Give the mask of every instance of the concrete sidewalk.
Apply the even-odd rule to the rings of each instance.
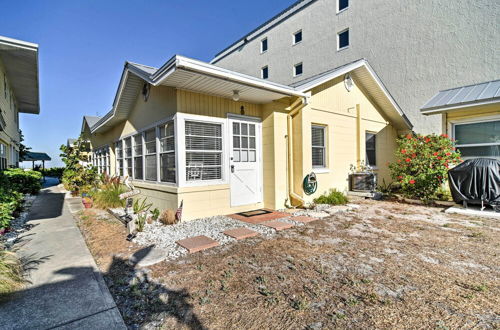
[[[29,274],[31,284],[15,295],[8,301],[0,305],[0,329],[47,329],[51,328],[74,329],[126,329],[122,318],[72,216],[63,195],[56,186],[44,189],[35,201],[30,212],[28,223],[35,226],[24,235],[18,254],[38,261]]]

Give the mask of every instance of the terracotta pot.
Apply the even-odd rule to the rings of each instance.
[[[93,204],[91,203],[93,202],[83,202],[83,204],[86,209],[91,208]]]

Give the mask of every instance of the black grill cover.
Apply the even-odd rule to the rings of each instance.
[[[448,173],[450,189],[453,199],[456,203],[462,203],[463,201],[474,204],[483,202],[493,205],[500,205],[500,161],[492,159],[482,158],[478,158],[465,161],[449,171]]]

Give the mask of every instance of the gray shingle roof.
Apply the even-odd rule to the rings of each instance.
[[[42,161],[42,160],[46,161],[50,161],[51,159],[52,158],[45,153],[39,152],[27,152],[27,153],[23,159],[22,161]]]
[[[439,92],[426,103],[421,109],[423,112],[440,109],[452,108],[461,106],[474,105],[487,102],[489,103],[500,102],[500,79],[497,80],[471,85],[445,90]]]
[[[86,121],[90,128],[91,127],[96,123],[103,117],[95,116],[84,116],[84,120]]]

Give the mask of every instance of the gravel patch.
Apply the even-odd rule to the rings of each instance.
[[[226,230],[241,227],[245,227],[256,231],[266,238],[273,236],[276,232],[274,229],[259,225],[248,224],[225,216],[214,216],[200,219],[182,222],[172,225],[165,226],[159,222],[155,222],[151,224],[146,224],[144,231],[137,234],[133,241],[138,244],[144,246],[149,246],[154,245],[165,250],[168,260],[172,260],[187,254],[187,250],[176,243],[179,240],[200,235],[204,235],[218,241],[221,246],[230,243],[237,241],[234,239],[222,233]]]
[[[11,221],[9,231],[0,236],[0,240],[8,249],[17,242],[19,235],[31,229],[33,225],[26,224],[27,218],[28,220],[29,211],[36,197],[35,195],[26,194],[24,197],[23,206],[23,210],[18,217]]]

